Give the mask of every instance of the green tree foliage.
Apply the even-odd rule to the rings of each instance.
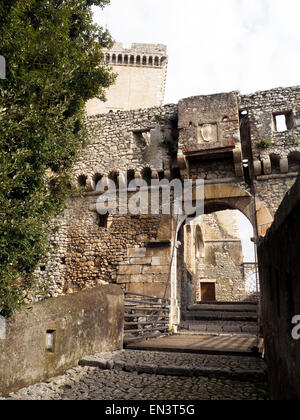
[[[101,65],[102,47],[111,47],[112,41],[109,32],[93,23],[91,6],[105,6],[110,0],[2,0],[0,4],[0,54],[6,58],[6,80],[0,80],[0,314],[7,316],[24,305],[36,284],[34,272],[36,266],[47,250],[51,218],[59,214],[70,191],[69,171],[86,139],[84,107],[87,100],[94,97],[105,99],[104,90],[113,83],[115,76],[109,67]]]

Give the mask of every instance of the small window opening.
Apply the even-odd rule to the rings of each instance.
[[[294,122],[293,113],[294,112],[290,111],[289,112],[276,114],[273,115],[274,121],[274,125],[275,131],[280,132],[284,132],[290,130],[294,128]]]
[[[134,134],[135,142],[141,147],[145,147],[150,146],[151,138],[150,130],[142,130],[140,131],[136,131],[132,134]]]

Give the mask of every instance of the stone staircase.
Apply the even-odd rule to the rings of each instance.
[[[213,303],[199,303],[189,306],[186,311],[182,313],[182,321],[181,321],[179,333],[221,334],[238,334],[257,335],[257,303],[230,302],[230,303],[221,302]]]

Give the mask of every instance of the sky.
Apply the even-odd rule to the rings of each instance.
[[[100,25],[108,28],[114,40],[122,43],[127,48],[133,43],[158,43],[167,45],[169,60],[165,99],[165,103],[177,103],[180,99],[193,96],[233,91],[237,90],[245,94],[276,87],[295,86],[300,84],[300,32],[299,28],[300,0],[120,0],[111,0],[111,5],[104,9],[94,8],[94,19]],[[239,223],[245,257],[245,261],[254,261],[253,247],[248,238],[253,236],[252,224],[240,213]]]
[[[109,29],[114,39],[128,46],[133,42],[150,43],[158,43],[167,45],[169,59],[165,103],[175,103],[184,97],[238,90],[245,94],[274,87],[300,85],[300,33],[299,26],[300,0],[135,0],[111,0],[111,5],[104,9],[94,8],[95,21]]]

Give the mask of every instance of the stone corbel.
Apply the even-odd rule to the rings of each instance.
[[[265,158],[262,161],[264,173],[266,175],[270,175],[272,172],[271,161],[269,157]]]
[[[283,173],[288,173],[289,167],[288,159],[284,158],[286,159],[280,159],[280,172]]]
[[[261,161],[259,160],[254,160],[253,163],[254,172],[255,176],[260,176],[262,173],[262,168]]]
[[[135,171],[135,179],[142,179],[142,176],[140,171]]]
[[[152,170],[152,174],[151,175],[152,179],[159,179],[159,175],[157,170]]]
[[[86,190],[90,192],[94,191],[95,187],[94,189],[94,183],[92,177],[88,176],[86,180]]]
[[[126,175],[126,173],[124,172],[120,172],[118,178],[119,187],[120,189],[124,189],[127,188]]]
[[[189,177],[189,164],[187,159],[184,155],[179,153],[177,157],[178,166],[180,170],[181,176],[185,179]]]

